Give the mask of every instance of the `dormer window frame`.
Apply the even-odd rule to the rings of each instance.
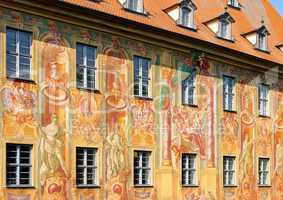
[[[239,0],[228,0],[228,1],[227,5],[233,8],[235,8],[240,10],[241,8],[241,4],[237,1]]]
[[[256,41],[255,48],[261,51],[268,52],[269,52],[268,45],[268,37],[270,34],[266,28],[267,27],[263,26],[261,28],[257,30],[256,35]]]
[[[177,24],[183,27],[188,28],[195,31],[196,30],[195,17],[195,10],[197,9],[193,2],[190,0],[184,0],[180,3],[179,10],[179,18],[177,22]],[[187,21],[186,22],[188,23],[184,23],[183,11],[186,10],[188,11]]]
[[[235,22],[233,18],[231,17],[229,13],[225,12],[224,14],[219,17],[217,36],[218,38],[223,39],[234,42],[234,37],[232,35],[232,23],[234,23]],[[223,32],[224,28],[223,30],[224,25],[226,26],[225,29],[225,35]]]
[[[135,13],[144,15],[148,15],[149,14],[145,11],[144,4],[144,0],[126,0],[123,6],[124,6],[124,10],[125,9],[128,11]],[[134,5],[135,3],[136,1],[136,5]],[[141,5],[138,4],[143,4]]]

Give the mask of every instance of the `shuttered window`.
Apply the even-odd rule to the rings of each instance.
[[[141,185],[150,185],[151,183],[151,173],[152,175],[151,168],[151,152],[145,151],[135,151],[134,154],[134,185],[138,186]]]
[[[235,157],[225,156],[224,155],[223,162],[223,180],[224,186],[228,186],[235,185]]]
[[[77,64],[77,86],[78,88],[89,89],[96,89],[96,84],[95,86],[96,78],[96,54],[97,48],[92,46],[81,44],[78,43],[76,48]]]
[[[226,76],[223,76],[223,104],[224,110],[229,111],[234,111],[235,91],[234,89],[235,85],[235,78]]]
[[[78,147],[76,150],[76,181],[78,186],[96,186],[97,184],[97,149],[95,148],[86,148]]]
[[[150,76],[149,78],[150,70],[150,59],[145,58],[137,56],[134,56],[134,95],[142,97],[149,97],[149,92]]]
[[[184,186],[195,185],[196,185],[196,155],[194,154],[183,154],[182,157],[182,183]]]
[[[6,180],[7,186],[13,187],[18,187],[31,186],[32,182],[31,180],[32,178],[32,145],[20,144],[7,144],[6,155]]]
[[[6,61],[7,73],[7,77],[28,80],[32,79],[31,78],[31,67],[32,55],[31,51],[32,41],[32,34],[29,32],[27,32],[10,28],[7,28],[6,35]]]

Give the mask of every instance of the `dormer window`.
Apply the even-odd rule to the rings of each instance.
[[[262,50],[267,50],[267,36],[265,34],[259,33],[258,36],[258,48]]]
[[[232,7],[240,9],[238,8],[240,8],[240,4],[239,3],[237,0],[228,0],[228,5]]]
[[[269,34],[269,33],[265,26],[262,26],[257,32],[257,39],[256,48],[260,49],[258,50],[268,51],[267,38]]]
[[[268,37],[270,34],[266,27],[263,25],[258,29],[242,35],[245,37],[253,46],[254,44],[255,49],[266,52],[269,52],[268,47]]]
[[[144,4],[143,0],[126,0],[125,4],[125,8],[131,11],[145,14],[144,8]]]
[[[220,27],[219,36],[223,38],[229,38],[230,32],[231,32],[230,29],[231,29],[230,24],[228,21],[224,20],[222,21],[220,21]]]
[[[232,17],[227,13],[224,13],[223,15],[219,17],[219,21],[218,30],[217,36],[221,38],[229,40],[233,40],[232,33],[232,24],[234,21]]]
[[[180,3],[179,11],[179,15],[178,24],[185,27],[193,29],[197,28],[195,27],[194,18],[194,11],[196,10],[196,6],[189,0],[185,0]]]

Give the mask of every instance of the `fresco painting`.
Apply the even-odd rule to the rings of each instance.
[[[184,188],[177,181],[171,190],[176,191],[174,199],[191,200],[210,200],[223,199],[228,200],[283,199],[283,103],[282,88],[276,86],[278,91],[272,93],[274,99],[278,99],[277,103],[272,100],[272,116],[266,119],[259,118],[256,114],[256,86],[248,81],[249,74],[257,75],[245,69],[238,70],[231,66],[224,66],[209,59],[201,52],[182,53],[148,45],[140,42],[46,19],[1,9],[1,19],[8,24],[26,26],[37,31],[34,42],[38,53],[36,65],[38,81],[34,83],[3,79],[1,83],[1,110],[2,114],[1,143],[9,141],[17,142],[24,138],[32,141],[39,158],[35,163],[35,187],[26,189],[23,193],[7,188],[0,190],[0,197],[9,200],[68,200],[72,199],[85,200],[105,199],[110,200],[158,200],[160,193],[168,191],[159,190],[157,178],[151,188],[137,188],[133,186],[132,154],[135,149],[150,149],[154,151],[154,172],[165,166],[176,175],[176,180],[181,178],[181,153],[196,153],[198,157],[199,174],[197,186]],[[98,46],[99,74],[103,83],[99,85],[99,91],[88,91],[77,89],[74,83],[75,78],[75,41],[84,41]],[[100,187],[86,189],[76,188],[75,159],[75,148],[79,146],[93,146],[99,149],[100,170],[99,179]],[[139,99],[132,96],[132,55],[139,55],[152,58],[157,86],[153,86],[154,91],[151,99]],[[238,101],[236,113],[227,113],[222,111],[221,102],[221,95],[218,91],[220,75],[226,73],[239,75],[237,87]],[[232,188],[223,188],[221,161],[221,156],[231,154],[237,156],[239,167],[237,175],[238,187]],[[180,82],[192,74],[192,69],[197,69],[197,106],[182,106]],[[275,158],[271,167],[273,188],[257,188],[257,164],[256,160],[258,156],[269,156]],[[210,186],[212,182],[217,186],[213,191]],[[210,183],[207,177],[214,177]]]

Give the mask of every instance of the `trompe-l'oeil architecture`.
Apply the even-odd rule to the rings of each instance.
[[[69,0],[0,0],[0,146],[0,200],[281,200],[283,196],[283,20],[267,0]]]

